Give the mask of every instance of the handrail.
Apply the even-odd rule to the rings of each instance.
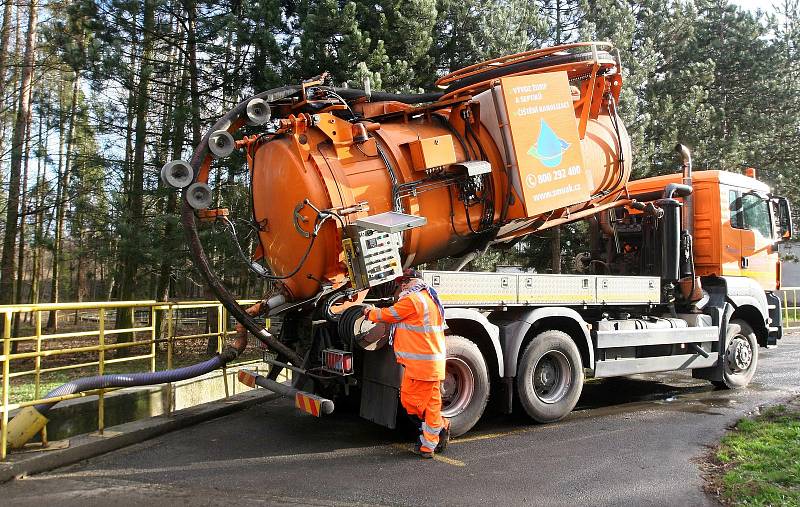
[[[216,353],[222,352],[226,337],[236,332],[229,327],[227,311],[219,301],[168,301],[142,300],[134,301],[87,302],[0,305],[0,318],[4,321],[0,359],[2,366],[2,396],[0,400],[0,460],[4,460],[7,454],[9,413],[13,410],[25,407],[94,395],[98,395],[98,430],[102,435],[105,423],[104,395],[117,389],[107,388],[48,399],[44,399],[43,374],[96,367],[99,375],[106,373],[106,365],[127,364],[126,372],[135,373],[143,369],[136,367],[138,362],[149,360],[147,371],[157,371],[157,359],[165,359],[165,369],[173,368],[175,356],[175,344],[192,340],[217,339]],[[87,310],[97,316],[95,321],[88,321],[84,318],[80,329],[47,332],[42,323],[42,313]],[[204,310],[216,314],[216,328],[203,333],[178,334],[176,324],[181,321],[180,313],[190,310]],[[118,329],[110,327],[108,312],[128,308],[134,312],[132,327],[130,322]],[[33,379],[34,390],[33,399],[12,399],[11,389],[24,383],[26,377]],[[12,336],[13,321],[25,317],[28,322],[18,336]],[[71,354],[77,355],[65,364],[49,365],[45,361],[54,357],[63,357]],[[135,347],[141,348],[130,356],[108,357],[107,352],[131,350]],[[46,426],[41,432],[42,444],[47,445]],[[239,304],[249,306],[258,300],[240,300]],[[223,375],[225,392],[229,392],[227,376]],[[159,351],[159,346],[167,345],[164,351]],[[167,411],[173,410],[169,401]],[[248,364],[253,360],[236,363]],[[144,319],[137,314],[147,314]]]
[[[800,287],[791,286],[789,287],[781,287],[783,305],[782,306],[782,323],[784,330],[800,329],[800,318],[798,315],[798,291],[800,291]],[[789,303],[788,293],[792,294],[790,307]]]

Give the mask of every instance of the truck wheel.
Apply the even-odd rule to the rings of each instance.
[[[557,421],[569,414],[577,403],[582,391],[584,376],[579,350],[568,334],[557,330],[549,330],[541,333],[534,338],[527,347],[518,366],[518,372],[516,382],[520,400],[528,416],[539,423],[548,423]]]
[[[450,420],[451,436],[458,436],[467,432],[478,422],[486,407],[490,390],[490,385],[488,371],[485,360],[476,344],[461,336],[453,335],[446,337],[446,347],[447,355],[445,379],[442,383],[442,415]]]
[[[741,319],[731,320],[727,327],[726,338],[727,345],[722,360],[722,381],[711,381],[715,386],[725,389],[739,389],[748,385],[756,371],[758,359],[758,343],[755,333],[750,325]]]

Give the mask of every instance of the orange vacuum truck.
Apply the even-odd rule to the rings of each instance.
[[[465,433],[480,419],[491,393],[507,413],[518,403],[533,420],[544,423],[560,420],[576,406],[586,377],[605,377],[684,369],[725,389],[746,387],[756,371],[759,348],[774,346],[782,336],[778,243],[792,236],[789,204],[749,173],[693,171],[690,150],[678,144],[681,173],[629,182],[632,155],[630,139],[617,111],[623,77],[619,53],[608,43],[586,42],[530,51],[473,65],[438,79],[436,93],[395,94],[327,85],[325,75],[294,85],[265,91],[239,104],[215,123],[189,160],[166,163],[161,174],[164,183],[183,192],[182,220],[195,264],[217,297],[240,323],[240,333],[219,357],[198,366],[213,369],[236,357],[247,344],[248,331],[264,344],[268,375],[240,372],[240,380],[294,398],[298,408],[320,417],[333,411],[336,400],[348,398],[365,419],[390,427],[396,426],[401,372],[388,341],[388,328],[362,319],[362,304],[391,305],[394,279],[405,268],[451,258],[449,271],[423,270],[425,281],[437,290],[445,308],[448,359],[443,391],[443,415],[451,419],[453,436]],[[574,274],[486,273],[460,271],[468,262],[491,247],[509,247],[529,235],[578,220],[588,223],[587,251],[576,256]],[[209,176],[216,162],[238,150],[245,153],[250,170],[252,217],[249,226],[259,239],[255,252],[244,252],[227,209],[213,209]],[[200,240],[199,229],[217,223],[224,226],[253,275],[279,288],[251,308],[242,308],[214,272]],[[118,384],[94,379],[58,392]],[[281,330],[269,333],[257,317],[267,315]],[[198,373],[172,370],[150,383]],[[283,370],[291,370],[291,385],[275,382]]]

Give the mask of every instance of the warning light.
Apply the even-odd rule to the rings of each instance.
[[[249,387],[254,388],[256,384],[255,382],[256,378],[255,374],[247,370],[239,370],[238,375],[238,380],[243,384]]]
[[[756,169],[751,167],[745,169],[745,175],[751,178],[756,178]]]
[[[325,349],[323,352],[323,366],[326,371],[343,375],[348,375],[353,373],[353,360],[352,353],[350,352],[334,349]]]

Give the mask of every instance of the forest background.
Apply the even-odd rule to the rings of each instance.
[[[696,168],[737,171],[756,166],[760,178],[800,205],[800,0],[782,0],[766,12],[745,10],[725,0],[311,0],[3,0],[0,37],[0,303],[188,298],[208,297],[189,260],[177,214],[178,198],[160,183],[158,173],[165,161],[187,157],[215,117],[252,93],[330,71],[334,83],[359,87],[369,77],[373,89],[392,91],[427,91],[437,76],[482,60],[538,47],[581,40],[610,40],[621,50],[625,83],[620,108],[634,145],[634,178],[676,171],[673,147],[679,141],[692,147]],[[564,226],[558,233],[528,238],[509,251],[489,253],[473,262],[473,269],[494,269],[496,264],[514,264],[542,272],[566,270],[582,244],[580,226]],[[226,236],[208,231],[213,261],[235,292],[244,297],[259,297],[266,289],[250,276]],[[242,218],[247,218],[249,188],[244,160],[232,157],[215,174],[215,201],[224,202]]]

